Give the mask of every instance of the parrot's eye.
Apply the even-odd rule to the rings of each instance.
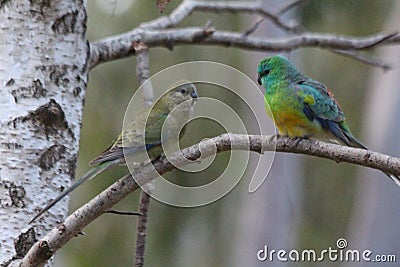
[[[271,70],[268,69],[264,70],[263,74],[266,75],[267,75],[271,72],[269,71]]]
[[[181,88],[180,91],[180,93],[185,94],[187,93],[187,90],[185,88]]]

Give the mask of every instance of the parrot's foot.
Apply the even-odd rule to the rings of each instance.
[[[294,147],[297,147],[299,143],[303,140],[309,140],[309,137],[307,136],[303,136],[301,137],[289,137],[290,142],[292,142]]]
[[[202,159],[200,158],[192,160],[194,159],[185,158],[189,161],[191,162],[189,163],[201,164],[202,163]]]
[[[272,142],[270,143],[275,142],[276,142],[276,138],[277,139],[283,135],[277,134],[272,134],[269,138],[269,142]]]
[[[165,160],[163,159],[167,157],[163,154],[162,154],[160,155],[159,155],[153,159],[152,158],[151,162],[153,165],[156,161],[160,161]]]

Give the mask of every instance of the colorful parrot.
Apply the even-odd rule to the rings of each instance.
[[[299,72],[293,64],[285,57],[279,55],[266,58],[259,63],[257,71],[258,75],[257,81],[265,90],[265,95],[266,109],[268,114],[274,121],[280,135],[298,138],[306,138],[310,137],[322,140],[339,142],[348,146],[357,148],[368,149],[361,142],[354,137],[345,121],[345,117],[339,105],[328,88],[324,85],[310,78]],[[400,186],[400,178],[391,174],[387,174],[396,184]]]
[[[140,162],[148,158],[153,159],[159,157],[163,152],[162,145],[166,145],[166,143],[176,141],[183,136],[186,128],[186,124],[193,112],[193,107],[197,98],[197,91],[195,86],[191,83],[186,83],[170,90],[166,93],[149,109],[139,113],[129,125],[110,147],[90,162],[90,164],[98,164],[81,177],[70,187],[64,191],[37,214],[29,223],[31,223],[84,182],[94,177],[112,166],[126,163],[124,155],[135,161]],[[145,155],[146,151],[148,156]]]

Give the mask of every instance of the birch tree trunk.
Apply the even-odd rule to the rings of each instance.
[[[35,1],[22,0],[18,1],[0,1],[0,86],[1,90],[0,105],[0,151],[1,155],[0,172],[0,266],[14,266],[35,241],[61,221],[67,212],[68,199],[63,201],[32,225],[27,225],[30,219],[53,198],[69,185],[74,175],[78,146],[84,96],[87,80],[88,45],[85,37],[86,27],[86,1],[51,1],[41,0]]]

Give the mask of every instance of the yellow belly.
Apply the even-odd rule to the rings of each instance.
[[[294,112],[290,110],[287,110],[283,112],[272,112],[274,121],[280,135],[292,137],[308,137],[317,135],[322,130],[320,124],[315,121],[310,121],[305,115],[301,114],[299,116],[298,112]]]
[[[288,98],[283,98],[279,95],[275,95],[273,96],[269,96],[269,101],[264,97],[265,107],[268,115],[273,119],[276,126],[280,135],[292,137],[304,137],[317,136],[321,134],[322,128],[319,122],[315,120],[311,122],[302,111],[302,107],[296,102],[290,102]],[[286,107],[282,109],[282,102],[287,102],[284,106]]]

